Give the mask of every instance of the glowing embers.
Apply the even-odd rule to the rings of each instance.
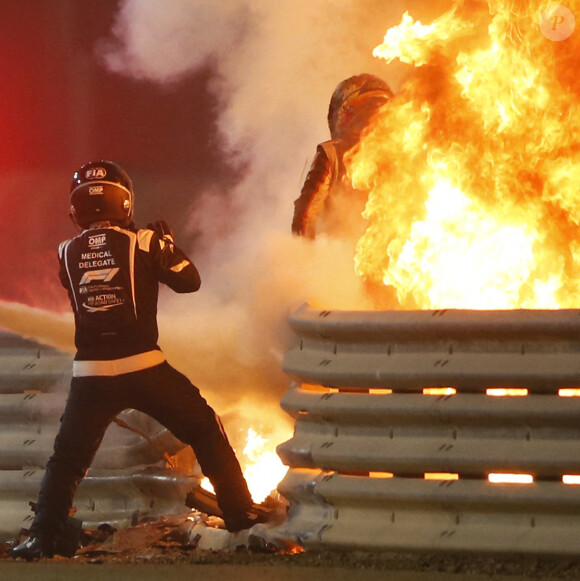
[[[496,397],[523,397],[528,395],[528,389],[522,388],[499,388],[496,387],[492,388],[487,388],[485,392],[487,396]],[[431,387],[422,389],[423,395],[445,396],[456,395],[458,389],[450,387]],[[580,389],[579,394],[580,396]]]
[[[301,383],[300,388],[305,391],[310,392],[323,394],[334,393],[338,393],[339,390],[336,388],[331,388],[316,384],[305,383]]]
[[[427,480],[445,481],[450,480],[459,480],[459,474],[455,473],[446,473],[443,472],[439,473],[424,473],[424,479]]]
[[[534,478],[532,474],[514,473],[489,473],[488,476],[488,482],[495,484],[531,484],[534,482]]]
[[[487,475],[487,481],[491,484],[514,484],[527,485],[535,483],[535,479],[532,474],[520,473],[494,472]],[[423,480],[430,481],[451,481],[466,480],[460,474],[451,472],[427,472],[423,474]],[[562,484],[573,486],[580,486],[580,474],[566,474],[561,477]],[[372,471],[368,473],[368,477],[372,479],[387,479],[398,478],[397,474],[390,472],[384,472]]]
[[[376,479],[389,479],[394,477],[394,473],[389,472],[372,471],[368,473],[369,478]]]
[[[528,395],[528,389],[522,388],[489,388],[485,390],[487,396],[496,397],[524,397]]]
[[[351,387],[346,387],[335,388],[327,387],[315,384],[301,383],[300,386],[302,390],[309,392],[325,394],[332,394],[337,393],[348,394],[381,395],[391,395],[394,391],[389,388],[373,388]]]
[[[422,392],[424,396],[425,395],[440,396],[445,396],[454,395],[458,392],[455,388],[449,387],[431,387],[429,388],[423,388]]]
[[[558,390],[558,395],[561,397],[580,397],[580,389],[576,388],[563,388]]]
[[[325,393],[329,391],[329,388],[316,384],[305,383],[301,383],[300,386],[301,389],[306,391],[313,392],[321,392]]]
[[[489,482],[504,484],[502,483],[515,484],[531,484],[535,481],[533,475],[529,474],[520,474],[498,473],[492,473],[488,475]],[[580,485],[580,474],[566,474],[561,477],[562,484],[576,486]]]
[[[332,388],[314,384],[301,383],[300,388],[306,391],[327,394],[332,393],[351,394],[390,395],[394,393],[402,394],[409,393],[405,390],[395,392],[392,388],[374,388],[348,387]],[[525,397],[529,395],[529,390],[526,388],[502,387],[490,387],[485,389],[485,394],[490,397]],[[451,396],[460,393],[457,388],[451,387],[425,387],[420,389],[421,395],[434,396]],[[580,397],[580,388],[566,388],[558,390],[559,397]]]

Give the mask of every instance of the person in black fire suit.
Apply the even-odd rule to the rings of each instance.
[[[76,353],[70,390],[52,455],[48,462],[35,510],[29,538],[11,551],[11,556],[29,559],[52,556],[59,553],[59,543],[77,487],[91,464],[108,426],[117,414],[128,408],[137,409],[155,418],[181,440],[192,447],[203,472],[213,484],[226,527],[230,532],[248,528],[262,518],[252,511],[252,500],[238,462],[219,419],[194,385],[169,364],[158,346],[157,305],[159,281],[179,293],[196,292],[200,286],[200,277],[195,266],[174,243],[172,232],[163,220],[138,230],[133,223],[134,194],[130,178],[120,166],[110,161],[95,161],[82,166],[74,175],[71,187],[71,217],[83,232],[59,246],[60,280],[68,292],[74,314]]]
[[[354,190],[346,174],[342,156],[359,142],[362,132],[374,114],[394,96],[387,83],[375,75],[364,73],[347,78],[338,84],[332,95],[328,112],[328,123],[332,139],[318,145],[315,156],[302,188],[300,196],[294,203],[294,212],[291,231],[296,235],[312,238],[323,232],[339,235],[361,235],[358,231],[361,213],[366,203],[366,193]]]

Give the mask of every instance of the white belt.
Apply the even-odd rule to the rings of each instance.
[[[99,376],[115,376],[142,370],[161,364],[166,360],[165,356],[160,350],[153,350],[151,351],[142,353],[124,358],[112,360],[99,360],[73,361],[73,377]]]

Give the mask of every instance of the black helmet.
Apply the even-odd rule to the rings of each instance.
[[[374,112],[393,97],[393,93],[387,83],[375,75],[364,73],[347,78],[339,83],[334,91],[329,105],[328,118],[329,127],[332,139],[339,139],[351,133],[355,134],[361,130]]]
[[[70,189],[71,217],[75,223],[84,229],[94,222],[105,221],[113,221],[128,226],[132,220],[134,205],[134,195],[131,180],[125,170],[114,162],[101,160],[90,162],[84,165],[74,173]]]

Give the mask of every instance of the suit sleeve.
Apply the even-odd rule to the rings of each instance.
[[[305,236],[314,239],[316,227],[316,221],[318,216],[322,210],[330,192],[330,186],[332,179],[332,171],[330,162],[326,153],[322,146],[318,146],[315,157],[302,188],[300,196],[294,203],[295,208],[292,225],[292,232],[297,235]]]
[[[160,282],[165,284],[178,293],[184,293],[195,292],[200,288],[201,280],[198,270],[192,262],[181,249],[176,246],[170,237],[166,236],[162,238],[157,234],[153,233],[151,239],[151,249],[154,256],[157,267],[158,278]]]
[[[62,285],[65,289],[70,290],[70,284],[67,270],[66,265],[66,258],[65,253],[70,240],[66,240],[59,245],[58,250],[59,272],[59,278]]]

